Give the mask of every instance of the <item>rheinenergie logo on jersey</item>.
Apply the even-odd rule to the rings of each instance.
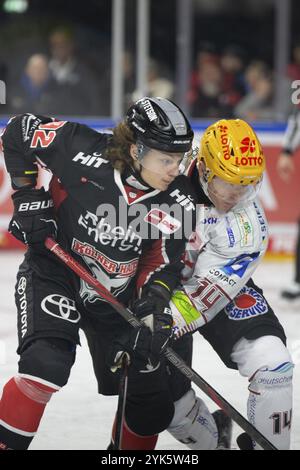
[[[86,229],[89,236],[93,239],[95,243],[100,243],[104,245],[109,245],[117,248],[121,251],[127,251],[131,249],[136,252],[140,252],[142,241],[142,237],[136,233],[131,225],[122,224],[122,225],[116,223],[116,219],[113,217],[99,217],[91,212],[87,211],[85,215],[79,215],[78,224]]]

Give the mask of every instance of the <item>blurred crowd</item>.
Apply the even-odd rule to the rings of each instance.
[[[250,121],[274,120],[274,74],[272,69],[262,60],[247,58],[245,51],[238,45],[228,46],[219,54],[213,44],[205,43],[200,46],[197,56],[195,68],[192,74],[188,98],[191,108],[192,117],[211,117],[222,118],[238,117]],[[282,104],[282,118],[286,118],[292,110],[293,106],[291,100],[291,81],[300,79],[300,41],[295,44],[292,54],[292,61],[287,68],[285,76],[280,78],[285,92],[285,98]]]
[[[16,114],[26,112],[61,115],[110,116],[111,75],[110,64],[92,68],[84,56],[78,54],[74,37],[67,29],[61,28],[52,32],[49,37],[47,53],[38,51],[26,58],[22,71],[15,71],[0,61],[0,79],[7,83],[7,105],[1,111],[6,114]],[[265,62],[247,57],[246,52],[238,45],[228,46],[219,52],[211,42],[199,43],[191,75],[187,97],[190,109],[190,115],[195,118],[222,118],[239,117],[249,121],[274,120],[274,90],[273,71]],[[148,64],[148,95],[176,100],[176,89],[174,76],[164,65],[151,58]],[[123,57],[124,86],[125,92],[124,109],[141,95],[135,88],[135,63],[133,54],[129,51],[125,51]],[[287,93],[286,108],[282,110],[283,117],[287,117],[291,110],[291,80],[300,80],[300,41],[294,46],[292,60],[286,71],[286,76],[282,78]]]
[[[85,115],[97,115],[100,109],[99,105],[101,97],[97,75],[77,56],[74,39],[71,31],[62,28],[53,31],[49,37],[48,54],[37,52],[26,58],[24,67],[21,71],[15,66],[13,59],[3,72],[5,76],[7,85],[7,104],[4,112],[16,114],[30,112],[44,114]]]

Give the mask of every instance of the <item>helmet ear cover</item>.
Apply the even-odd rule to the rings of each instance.
[[[144,157],[149,151],[151,149],[139,140],[138,139],[136,143],[137,147],[137,160],[140,161],[144,158]]]

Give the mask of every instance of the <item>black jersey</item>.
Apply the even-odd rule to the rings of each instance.
[[[194,226],[195,208],[195,198],[188,179],[184,176],[178,176],[166,191],[155,190],[146,186],[129,171],[122,175],[105,158],[105,151],[111,140],[110,134],[96,132],[84,125],[68,122],[55,121],[51,118],[27,114],[13,118],[9,123],[2,137],[6,165],[13,182],[23,176],[31,177],[34,188],[39,165],[48,168],[53,174],[50,189],[56,210],[58,226],[58,242],[71,253],[107,288],[122,301],[126,301],[132,296],[134,287],[140,288],[155,279],[159,279],[173,289],[179,281],[182,264],[181,258],[187,240]],[[98,295],[82,281],[80,295],[86,305],[102,302]]]
[[[293,113],[289,117],[287,127],[284,135],[282,148],[283,147],[283,152],[291,154],[295,152],[300,145],[300,109],[296,107]]]

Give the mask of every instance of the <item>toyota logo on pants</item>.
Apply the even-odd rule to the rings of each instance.
[[[74,323],[78,323],[81,317],[75,306],[75,301],[64,296],[56,294],[52,294],[43,299],[41,303],[42,310],[46,313],[57,318],[68,321]]]
[[[25,293],[27,282],[26,278],[24,276],[22,277],[21,277],[18,283],[17,290],[18,294],[21,296]]]

